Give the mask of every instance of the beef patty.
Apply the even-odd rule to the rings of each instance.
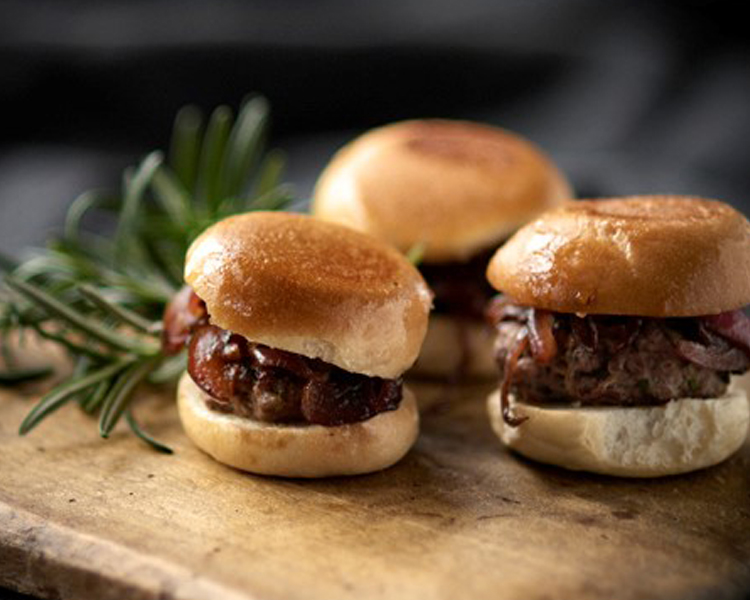
[[[519,306],[500,296],[489,306],[488,316],[497,329],[496,356],[501,372],[501,396],[506,407],[508,392],[524,403],[539,404],[563,403],[582,406],[610,405],[637,406],[660,404],[679,398],[715,398],[725,394],[731,374],[744,373],[750,366],[750,320],[740,311],[704,317],[659,319],[642,317],[597,315],[582,316],[545,311]]]

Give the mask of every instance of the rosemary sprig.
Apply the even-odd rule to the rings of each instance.
[[[167,158],[161,151],[149,152],[137,166],[125,170],[119,194],[95,189],[79,196],[69,207],[61,237],[51,240],[46,248],[31,251],[22,262],[0,255],[0,270],[7,273],[0,291],[0,353],[5,367],[0,372],[0,384],[11,384],[49,374],[50,368],[17,369],[9,341],[12,332],[22,337],[29,330],[63,348],[73,358],[73,376],[44,395],[20,425],[20,434],[26,434],[67,403],[76,402],[87,414],[99,414],[99,434],[106,439],[123,416],[134,434],[160,452],[172,451],[145,432],[134,418],[130,407],[141,383],[172,384],[186,367],[184,354],[167,358],[160,350],[161,318],[165,305],[182,285],[182,271],[185,253],[195,236],[212,223],[233,214],[260,209],[283,209],[293,200],[289,188],[282,183],[284,157],[279,151],[265,152],[268,127],[268,103],[259,96],[244,101],[235,119],[231,108],[219,106],[206,121],[198,109],[189,105],[177,113]]]

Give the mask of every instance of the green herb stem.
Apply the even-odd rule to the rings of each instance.
[[[44,418],[64,405],[72,396],[114,376],[118,373],[132,364],[133,360],[121,360],[99,370],[59,386],[45,396],[41,400],[24,419],[19,430],[20,435],[24,435],[30,431]]]
[[[130,365],[118,378],[103,401],[99,423],[99,431],[102,438],[107,438],[125,410],[135,389],[156,367],[161,357],[154,357]]]
[[[144,318],[132,311],[107,300],[101,293],[92,286],[83,284],[79,289],[82,295],[98,308],[104,312],[110,314],[123,323],[145,333],[151,333],[152,321]]]
[[[135,419],[130,408],[125,411],[125,417],[126,421],[135,435],[148,444],[157,451],[166,454],[173,454],[173,450],[169,447],[155,439],[141,428]]]
[[[103,326],[97,321],[85,317],[33,284],[16,279],[12,276],[7,276],[5,281],[8,286],[37,303],[49,313],[89,336],[114,349],[143,356],[149,356],[158,351],[158,347],[153,344],[145,344],[142,340],[135,341]]]

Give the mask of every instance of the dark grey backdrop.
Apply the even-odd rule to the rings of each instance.
[[[78,192],[93,186],[116,183],[119,170],[148,150],[165,145],[172,117],[179,106],[192,101],[206,108],[225,102],[236,106],[247,91],[266,93],[274,106],[275,142],[289,152],[289,175],[302,197],[308,194],[316,174],[336,147],[365,128],[414,115],[480,119],[518,131],[544,146],[571,176],[582,195],[676,192],[718,196],[750,213],[750,56],[743,18],[730,3],[687,1],[610,2],[589,0],[415,0],[237,1],[226,0],[118,1],[0,0],[0,250],[11,252],[44,238],[45,232],[59,223],[66,205]]]

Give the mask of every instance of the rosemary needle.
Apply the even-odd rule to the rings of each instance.
[[[203,125],[201,111],[194,106],[188,105],[179,110],[175,119],[170,145],[169,156],[169,161],[174,171],[176,178],[180,180],[188,190],[194,188],[197,172],[197,163],[200,150]]]
[[[101,381],[94,389],[92,393],[87,397],[82,400],[81,405],[82,408],[86,413],[91,414],[98,409],[111,388],[112,382],[110,379]]]
[[[219,194],[219,185],[227,143],[230,133],[232,118],[232,110],[225,106],[218,106],[210,117],[200,155],[199,170],[196,184],[197,198],[206,209],[208,217],[212,218],[216,213],[221,198]]]
[[[268,110],[267,101],[260,97],[252,97],[245,102],[239,113],[236,126],[232,129],[229,139],[219,182],[219,193],[221,199],[231,199],[239,197],[246,179],[247,172],[252,169],[260,158],[260,152],[261,144],[266,132]]]
[[[83,316],[37,286],[7,275],[4,282],[10,287],[33,301],[60,320],[101,342],[117,350],[143,355],[153,354],[155,348],[121,335],[115,331],[104,326],[98,322]]]
[[[53,372],[53,368],[46,366],[30,368],[14,368],[0,372],[0,384],[7,385],[17,384],[47,377]]]
[[[80,288],[80,291],[83,296],[103,311],[112,315],[123,323],[143,332],[147,333],[151,333],[152,322],[142,317],[136,313],[126,308],[110,302],[97,290],[92,286],[83,284]]]
[[[109,356],[95,349],[88,345],[82,344],[72,340],[69,336],[59,333],[48,331],[39,325],[34,324],[30,327],[35,330],[40,337],[56,343],[62,346],[72,354],[78,356],[86,356],[101,361],[107,361]]]
[[[157,451],[167,454],[172,454],[173,450],[169,447],[157,441],[140,427],[133,416],[130,407],[125,412],[125,417],[126,421],[135,435],[153,447]]]
[[[44,418],[65,404],[72,395],[87,389],[115,375],[132,364],[132,360],[122,360],[105,367],[98,371],[61,385],[43,397],[40,401],[25,418],[20,427],[19,431],[21,435],[28,433]]]
[[[100,436],[107,438],[125,410],[132,394],[137,386],[145,379],[158,363],[159,357],[155,357],[151,359],[132,364],[123,371],[103,401],[99,424]]]

